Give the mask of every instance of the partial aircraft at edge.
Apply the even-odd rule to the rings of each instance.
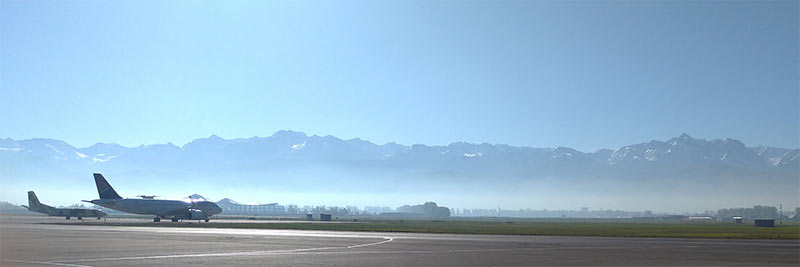
[[[99,199],[88,201],[84,201],[108,208],[128,213],[150,215],[155,215],[154,222],[158,222],[163,218],[171,218],[172,223],[183,219],[198,220],[204,220],[208,222],[210,216],[221,213],[222,209],[214,203],[206,200],[196,201],[190,197],[189,202],[178,200],[162,200],[154,199],[155,196],[141,196],[143,199],[123,199],[110,185],[101,173],[94,173],[94,177],[99,195]]]
[[[28,191],[28,206],[22,206],[33,212],[43,213],[52,216],[60,216],[64,217],[68,220],[72,217],[77,217],[78,220],[82,220],[83,217],[89,217],[94,218],[95,216],[98,220],[102,217],[108,215],[104,212],[99,210],[93,209],[64,208],[56,208],[40,203],[37,197],[33,191]]]

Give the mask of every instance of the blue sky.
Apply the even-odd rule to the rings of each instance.
[[[18,139],[41,137],[61,139],[80,147],[101,141],[131,145],[172,142],[181,145],[195,138],[216,134],[226,138],[267,136],[282,128],[345,138],[357,137],[379,143],[393,141],[405,144],[445,144],[457,141],[501,143],[541,147],[563,145],[586,151],[676,136],[683,132],[699,138],[735,138],[749,144],[800,148],[800,62],[798,34],[800,8],[797,1],[668,1],[660,2],[594,1],[385,1],[303,2],[107,1],[0,1],[0,136]]]

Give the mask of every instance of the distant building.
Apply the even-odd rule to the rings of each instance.
[[[708,216],[691,216],[687,218],[684,218],[681,220],[685,221],[700,222],[713,221],[713,218]]]
[[[364,207],[364,211],[367,215],[368,214],[376,215],[384,212],[392,212],[394,211],[392,208],[384,206],[383,207],[379,206],[366,206]]]
[[[774,227],[775,223],[775,219],[755,219],[754,222],[754,226],[759,227]]]
[[[331,219],[332,215],[330,214],[321,213],[320,216],[320,221],[331,221]]]
[[[228,198],[225,198],[215,203],[223,209],[223,214],[230,214],[253,215],[287,215],[286,207],[277,204],[279,203],[261,204],[257,204],[251,205],[238,203]]]
[[[740,224],[742,223],[742,219],[744,219],[740,216],[736,216],[732,217],[734,223]]]
[[[681,215],[664,215],[660,217],[662,218],[660,219],[665,220],[682,220],[688,217]]]

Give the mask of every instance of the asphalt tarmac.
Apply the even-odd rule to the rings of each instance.
[[[800,242],[796,240],[743,240],[659,238],[623,238],[535,236],[476,235],[391,233],[246,229],[174,228],[57,224],[40,224],[30,220],[5,220],[0,220],[0,266],[219,266],[260,266],[281,265],[304,266],[624,266],[800,266]]]

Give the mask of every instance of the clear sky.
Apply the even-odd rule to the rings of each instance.
[[[179,145],[214,133],[226,138],[265,136],[284,128],[313,134],[365,139],[378,143],[393,141],[404,144],[445,144],[456,141],[501,143],[541,147],[563,145],[586,151],[678,136],[682,131],[699,138],[735,138],[749,144],[800,148],[800,54],[798,1],[674,1],[652,2],[604,1],[290,1],[266,3],[261,1],[0,1],[0,136],[21,139],[40,137],[61,139],[80,147],[101,141],[131,145],[172,142]]]

